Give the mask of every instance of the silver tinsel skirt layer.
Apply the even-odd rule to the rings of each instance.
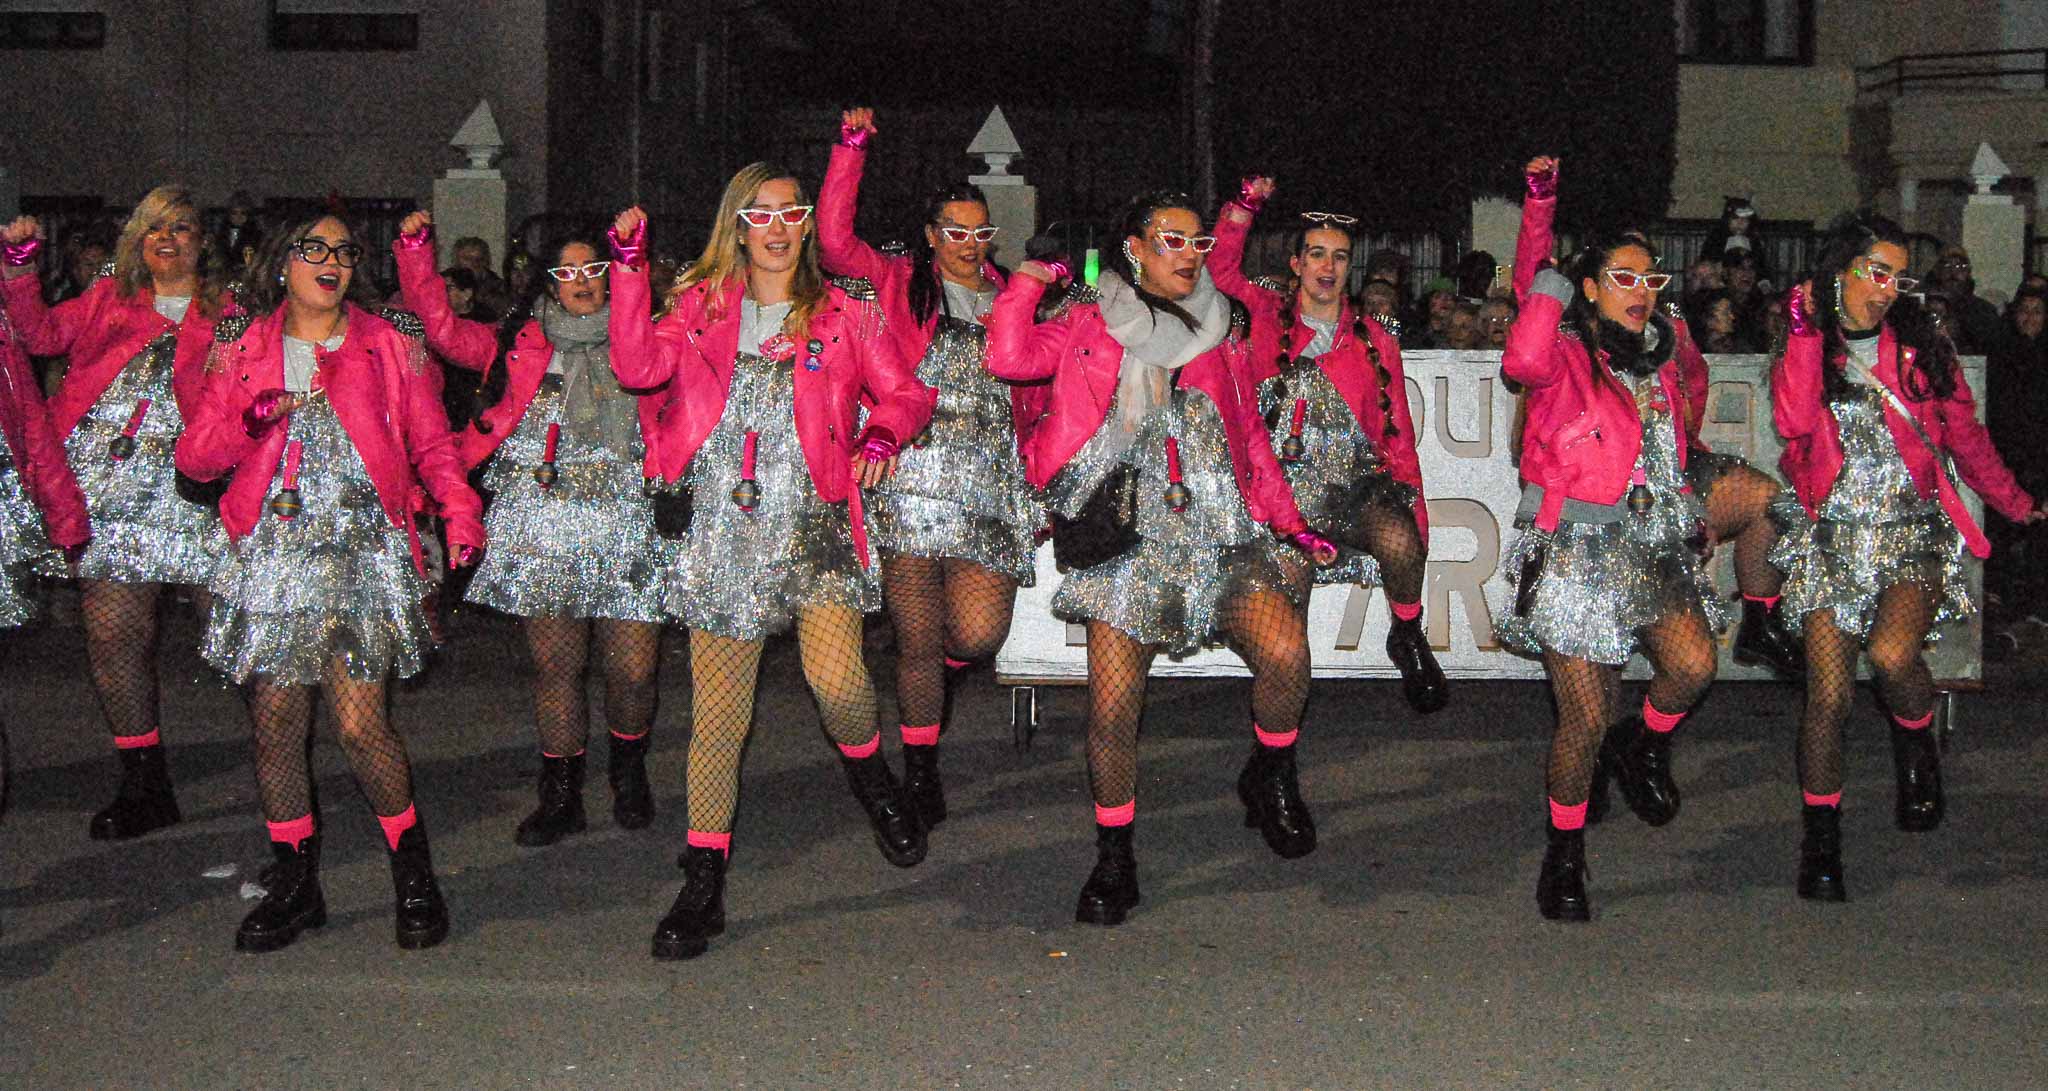
[[[1314,568],[1314,585],[1354,585],[1376,587],[1383,583],[1379,563],[1371,554],[1340,543],[1338,562],[1326,568]],[[1361,491],[1368,506],[1382,510],[1389,516],[1413,520],[1413,505],[1420,493],[1415,487],[1398,481],[1382,470],[1367,470]],[[1328,535],[1331,526],[1327,504],[1319,504],[1317,514],[1310,516],[1305,502],[1302,509],[1309,526]],[[1306,501],[1307,489],[1296,488],[1297,502]]]
[[[421,601],[428,588],[413,566],[406,534],[389,524],[364,469],[324,399],[293,413],[290,435],[306,445],[300,487],[305,510],[289,521],[266,511],[256,528],[229,554],[212,583],[215,599],[201,652],[207,661],[241,684],[257,676],[278,684],[318,684],[329,663],[340,657],[352,679],[372,681],[409,677],[420,671],[431,642]]]
[[[1659,411],[1645,427],[1640,465],[1653,498],[1648,512],[1628,512],[1612,523],[1560,523],[1554,532],[1545,532],[1519,519],[1520,534],[1505,561],[1514,592],[1513,609],[1495,627],[1504,646],[1531,656],[1550,653],[1619,666],[1639,649],[1641,629],[1677,612],[1696,612],[1717,633],[1732,619],[1732,608],[1718,597],[1698,552],[1704,544],[1705,511],[1697,493],[1686,490],[1669,416]]]
[[[1344,398],[1313,359],[1303,357],[1295,360],[1260,386],[1259,402],[1273,438],[1273,448],[1304,517],[1311,528],[1327,533],[1338,500],[1351,501],[1354,483],[1365,481],[1367,503],[1408,513],[1419,491],[1390,478],[1374,440],[1365,434]],[[1314,569],[1314,584],[1377,586],[1382,582],[1377,561],[1369,554],[1340,544],[1340,559],[1330,567]],[[1302,416],[1299,458],[1286,457],[1298,404]]]
[[[172,451],[183,424],[170,390],[168,362],[148,364],[153,348],[142,353],[111,385],[65,441],[67,458],[87,502],[93,537],[78,566],[80,578],[135,583],[207,584],[226,549],[226,537],[214,509],[184,500],[177,491]],[[139,398],[151,398],[132,457],[116,461],[109,447],[123,432]]]
[[[1250,519],[1238,488],[1221,419],[1205,394],[1184,387],[1143,419],[1132,442],[1120,452],[1107,438],[1119,418],[1113,405],[1103,429],[1047,487],[1049,504],[1066,515],[1077,514],[1101,482],[1119,465],[1135,466],[1138,475],[1137,546],[1106,563],[1067,573],[1050,606],[1055,616],[1070,622],[1095,621],[1107,624],[1144,643],[1163,645],[1170,654],[1189,654],[1216,637],[1224,606],[1239,596],[1262,590],[1278,591],[1299,604],[1300,581],[1290,580],[1263,528]],[[1190,499],[1182,511],[1173,511],[1164,500],[1169,483],[1164,440],[1170,436],[1178,440],[1183,483]]]
[[[875,574],[859,565],[846,503],[829,504],[818,498],[794,430],[792,365],[745,353],[738,357],[724,415],[693,459],[688,479],[693,499],[693,523],[668,577],[667,610],[688,626],[733,639],[758,640],[790,628],[799,607],[839,606],[867,613],[881,609],[881,590]],[[744,442],[748,430],[757,432],[755,483],[760,495],[752,512],[740,508],[731,497],[742,478]]]
[[[1934,628],[1926,635],[1929,642],[1939,638],[1939,627],[1971,616],[1977,609],[1969,596],[1962,536],[1938,510],[1918,520],[1873,524],[1810,519],[1795,499],[1780,498],[1773,512],[1783,530],[1769,561],[1785,573],[1781,611],[1796,632],[1810,612],[1831,610],[1837,627],[1866,641],[1871,634],[1878,598],[1888,588],[1898,583],[1918,582],[1933,592],[1937,600]]]
[[[54,551],[47,539],[40,511],[27,496],[20,477],[14,470],[4,442],[0,442],[0,628],[24,625],[35,617],[34,578],[39,575],[62,577],[64,566],[60,555]]]
[[[941,316],[938,329],[917,372],[918,380],[938,390],[934,412],[926,431],[902,449],[895,474],[871,494],[876,540],[885,549],[916,556],[967,560],[1032,585],[1036,531],[1043,521],[1043,509],[1027,483],[1018,449],[1009,387],[982,367],[984,336],[980,326]]]
[[[547,416],[530,411],[497,452],[484,480],[495,495],[485,519],[488,548],[467,593],[466,600],[521,617],[550,616],[656,622],[664,621],[663,602],[668,574],[680,547],[655,533],[651,503],[644,494],[641,463],[622,461],[564,428],[556,452],[557,477],[551,487],[542,487],[534,477],[544,449]]]

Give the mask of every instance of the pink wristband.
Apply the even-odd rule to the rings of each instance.
[[[842,124],[840,128],[840,144],[845,147],[857,150],[864,150],[870,138],[873,134],[873,130],[865,127]]]
[[[398,241],[401,248],[407,251],[415,251],[430,245],[433,239],[433,229],[431,223],[424,225],[416,233],[400,235]]]
[[[1556,196],[1558,180],[1558,175],[1555,169],[1529,174],[1525,177],[1529,197],[1536,199],[1550,199]]]
[[[1248,176],[1240,180],[1240,191],[1235,201],[1239,206],[1254,214],[1260,211],[1267,198],[1257,194],[1255,188],[1256,176]]]
[[[607,228],[607,236],[616,260],[622,264],[636,268],[640,267],[646,248],[647,225],[645,220],[636,225],[631,237],[623,238],[619,235],[615,226]]]
[[[15,267],[23,267],[33,263],[43,244],[41,238],[31,237],[21,242],[6,244],[4,248],[4,259],[7,265]]]

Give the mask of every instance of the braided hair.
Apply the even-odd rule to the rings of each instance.
[[[1370,324],[1361,298],[1346,297],[1352,311],[1352,334],[1363,346],[1376,373],[1378,388],[1387,404],[1388,411],[1383,412],[1383,438],[1391,440],[1398,435],[1391,408],[1395,393],[1391,373],[1371,335]],[[1278,370],[1284,373],[1294,360],[1288,350],[1288,341],[1297,322],[1300,291],[1298,278],[1294,278],[1289,291],[1284,293],[1279,316],[1280,341],[1276,363]],[[1354,247],[1357,240],[1352,231],[1333,222],[1314,224],[1304,221],[1288,233],[1288,249],[1291,256],[1298,257],[1305,252],[1307,236],[1313,231],[1326,230],[1343,234]]]

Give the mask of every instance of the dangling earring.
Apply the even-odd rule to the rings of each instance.
[[[1131,269],[1132,284],[1135,286],[1141,276],[1141,267],[1128,238],[1123,242],[1123,253]]]
[[[286,274],[281,270],[277,277],[277,282],[280,287],[284,286],[286,282]]]
[[[1844,298],[1844,283],[1843,278],[1839,273],[1834,280],[1836,312],[1838,320],[1846,313]]]

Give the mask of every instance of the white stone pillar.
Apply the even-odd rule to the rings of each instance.
[[[1905,229],[1910,232],[1918,230],[1917,220],[1918,206],[1919,178],[1900,178],[1897,184],[1901,215],[1900,220]]]
[[[1993,193],[1990,188],[2007,173],[2007,168],[1987,143],[1981,144],[1970,172],[1977,187],[1963,211],[1962,245],[1969,251],[1977,294],[1997,305],[2009,301],[2024,276],[2026,210],[2007,195]]]
[[[1473,200],[1471,217],[1473,250],[1491,252],[1499,266],[1509,267],[1509,272],[1496,277],[1495,288],[1506,288],[1511,284],[1512,270],[1519,235],[1521,206],[1499,198],[1485,197]]]
[[[487,102],[480,102],[449,143],[469,156],[469,167],[451,169],[434,182],[432,202],[438,262],[443,269],[452,263],[452,248],[457,239],[474,236],[482,239],[489,245],[494,265],[501,265],[506,255],[507,229],[507,186],[501,172],[492,165],[502,151],[505,144]]]
[[[1021,176],[1008,174],[1008,167],[1012,159],[1022,156],[1022,150],[1001,111],[997,106],[966,149],[969,155],[982,157],[987,167],[987,173],[971,176],[968,181],[982,188],[988,202],[991,223],[1000,229],[996,244],[998,258],[1011,268],[1025,259],[1025,244],[1037,232],[1037,191]]]

